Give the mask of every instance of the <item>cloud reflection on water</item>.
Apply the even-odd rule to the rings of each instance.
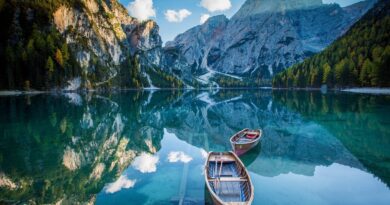
[[[132,165],[134,168],[142,173],[151,173],[156,172],[157,168],[157,166],[156,166],[159,161],[159,157],[158,156],[154,156],[148,153],[142,153],[141,155],[135,158],[132,164]]]
[[[105,190],[106,193],[108,193],[112,194],[117,192],[123,189],[126,189],[134,187],[136,180],[132,180],[127,178],[127,176],[123,176],[122,174],[118,180],[114,182],[107,185],[104,190]]]
[[[192,157],[189,156],[183,152],[182,152],[173,151],[168,154],[168,161],[172,163],[178,162],[189,163],[191,160],[192,162]]]

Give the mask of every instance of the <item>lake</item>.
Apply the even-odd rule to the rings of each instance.
[[[255,193],[254,204],[347,205],[371,204],[380,205],[390,205],[390,96],[354,94],[334,92],[325,94],[315,91],[229,90],[207,91],[161,90],[157,91],[130,91],[113,93],[65,94],[45,94],[29,96],[0,97],[0,204],[26,203],[31,204],[55,203],[70,204],[80,203],[105,205],[118,204],[210,204],[210,197],[205,187],[203,169],[207,152],[231,150],[229,139],[232,134],[246,127],[263,129],[264,135],[260,145],[241,158],[249,171],[254,185]]]

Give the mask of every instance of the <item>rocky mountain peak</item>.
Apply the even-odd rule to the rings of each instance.
[[[268,12],[272,13],[275,12],[285,12],[289,10],[294,10],[312,8],[317,7],[323,5],[322,0],[247,0],[237,13],[235,14],[233,18],[240,18],[252,15]]]
[[[323,4],[322,0],[247,0],[238,12],[229,20],[223,16],[212,17],[202,25],[195,27],[176,37],[174,41],[167,43],[165,49],[169,51],[170,57],[168,65],[177,64],[178,70],[185,72],[190,71],[195,76],[195,82],[219,85],[228,81],[238,80],[242,82],[246,82],[255,79],[261,79],[255,83],[261,83],[262,79],[267,80],[277,73],[294,64],[302,61],[323,49],[347,31],[372,5],[373,0],[366,1],[343,8],[336,4]],[[222,78],[228,79],[222,82]]]
[[[216,15],[218,16],[213,16],[208,19],[204,24],[205,25],[217,25],[219,24],[228,22],[228,18],[224,15]]]

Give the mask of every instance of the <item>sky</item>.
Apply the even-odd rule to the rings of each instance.
[[[199,25],[209,17],[222,14],[226,15],[229,18],[236,13],[245,1],[246,0],[119,0],[128,10],[130,15],[138,18],[142,20],[151,19],[156,21],[160,27],[160,34],[164,43],[173,40],[175,36],[195,26]],[[338,3],[343,7],[361,1],[359,0],[323,0],[324,3]]]

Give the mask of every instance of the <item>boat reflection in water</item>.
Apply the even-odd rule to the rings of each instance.
[[[257,147],[255,147],[244,154],[245,155],[240,156],[240,158],[246,167],[251,165],[257,158],[262,157],[260,156],[261,150],[261,140]]]

